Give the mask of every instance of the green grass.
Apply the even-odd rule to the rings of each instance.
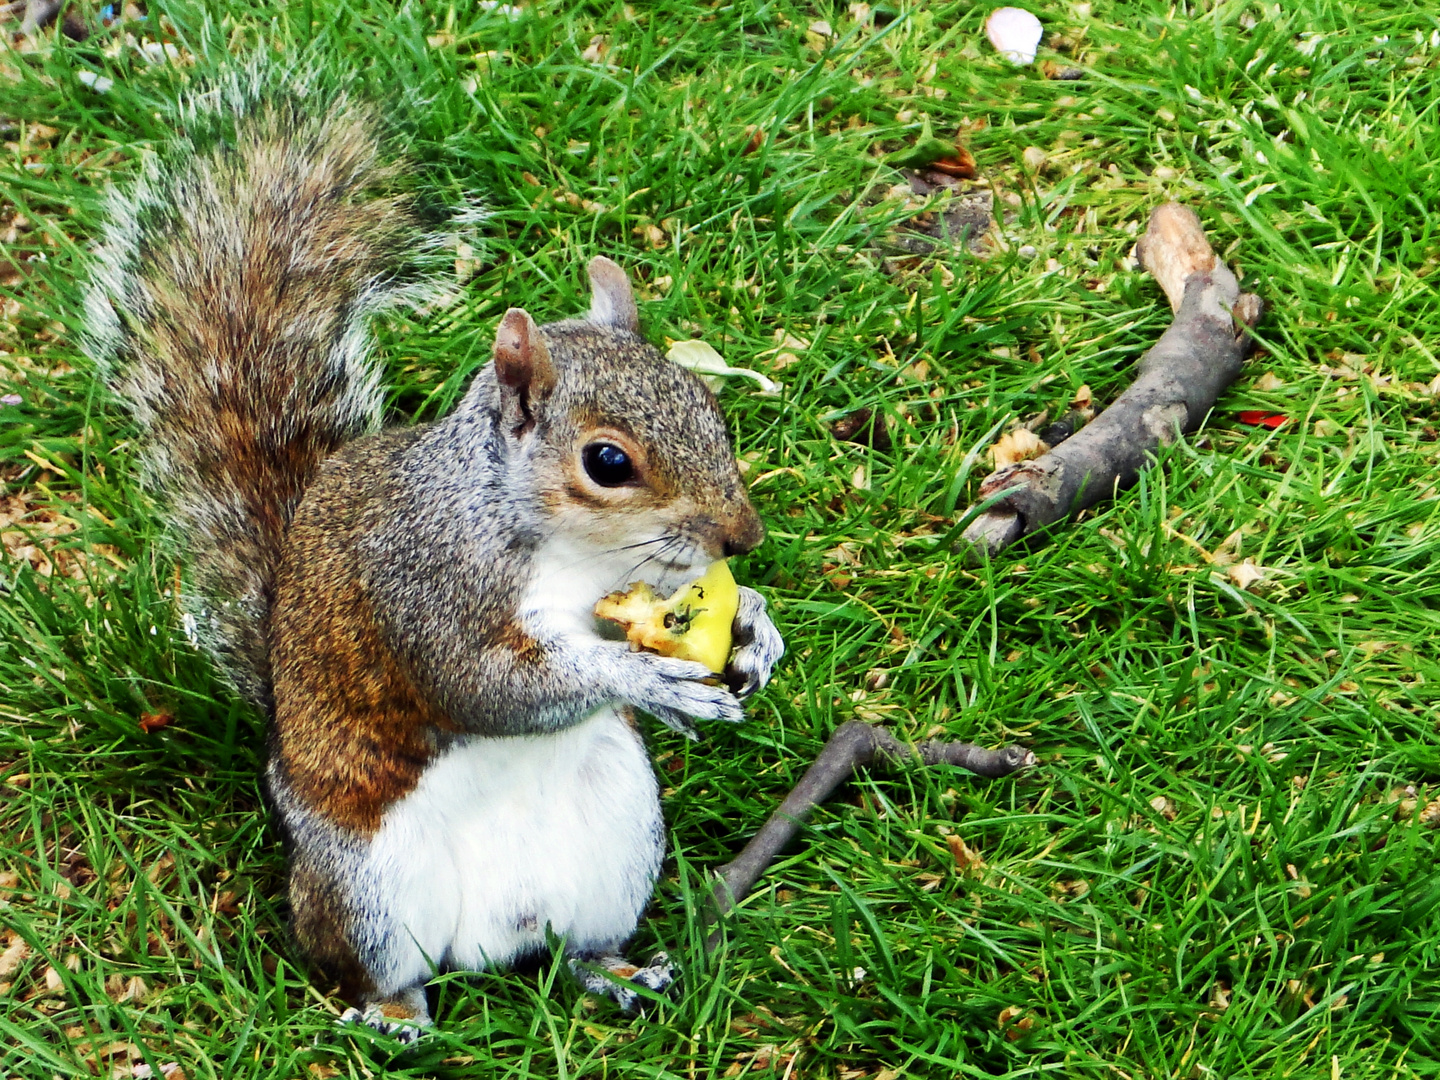
[[[0,390],[24,400],[0,407],[5,559],[0,570],[0,948],[0,1070],[5,1077],[106,1076],[118,1065],[177,1063],[194,1077],[881,1077],[1428,1077],[1440,1075],[1440,882],[1427,806],[1440,792],[1437,744],[1440,364],[1440,17],[1398,0],[1172,5],[1166,0],[1035,5],[1087,76],[1069,83],[1002,66],[983,40],[984,7],[883,3],[869,26],[832,4],[531,3],[516,20],[463,7],[259,4],[227,13],[158,2],[134,36],[176,41],[187,66],[156,65],[112,38],[0,54],[0,231],[25,218],[0,260]],[[735,386],[722,394],[771,537],[738,571],[771,596],[790,656],[741,728],[710,728],[695,746],[653,730],[674,854],[634,950],[668,947],[686,969],[678,997],[638,1020],[581,997],[556,967],[440,981],[437,1033],[413,1053],[332,1025],[339,1002],[309,980],[285,937],[281,854],[256,794],[261,722],[233,703],[178,630],[174,565],[133,467],[132,429],[96,390],[76,348],[75,283],[104,182],[133,174],[142,150],[167,134],[160,103],[260,40],[322,69],[349,73],[390,107],[427,199],[479,193],[492,209],[461,304],[434,318],[382,328],[396,423],[442,414],[483,359],[498,315],[521,302],[543,321],[582,309],[584,259],[603,251],[632,271],[651,339],[704,336],[732,362],[769,370],[786,387],[778,400]],[[1062,409],[1082,384],[1106,402],[1169,319],[1157,287],[1124,260],[1151,207],[1172,196],[1198,208],[1217,246],[1273,306],[1260,351],[1199,434],[1119,499],[1040,546],[967,570],[943,543],[986,469],[982,452],[997,426]],[[727,947],[706,958],[696,902],[708,872],[740,849],[837,724],[858,714],[905,733],[1031,745],[1044,764],[1027,777],[990,783],[935,771],[865,776],[823,811],[729,924]],[[962,137],[1001,195],[1009,252],[895,258],[889,236],[910,215],[887,157],[922,134]],[[835,440],[829,424],[862,406],[887,418],[891,451]],[[1246,557],[1267,571],[1259,586],[1237,590],[1225,562]],[[1243,408],[1287,414],[1277,432],[1236,423]],[[985,862],[958,872],[945,838],[956,835]],[[76,81],[88,69],[115,80],[104,95]],[[1021,165],[1030,146],[1050,155],[1039,176]],[[600,65],[582,56],[597,33],[609,47]],[[145,735],[144,713],[176,718]]]

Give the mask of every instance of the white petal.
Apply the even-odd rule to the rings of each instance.
[[[114,84],[113,80],[108,77],[86,70],[82,70],[77,73],[77,79],[83,84],[92,88],[99,93],[105,93],[112,89]]]
[[[986,31],[988,38],[1000,54],[1009,62],[1016,65],[1028,65],[1034,61],[1039,44],[1043,36],[1043,28],[1038,18],[1029,11],[1012,7],[996,9],[986,22]]]

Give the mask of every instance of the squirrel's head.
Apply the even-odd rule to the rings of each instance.
[[[587,318],[539,326],[524,309],[510,309],[501,321],[494,347],[494,405],[513,470],[541,500],[548,520],[574,539],[612,551],[624,548],[660,571],[681,571],[753,549],[764,539],[764,529],[742,483],[725,423],[710,389],[695,375],[667,359],[640,336],[635,301],[626,274],[603,256],[588,264],[593,301]]]

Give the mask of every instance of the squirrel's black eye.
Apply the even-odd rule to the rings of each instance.
[[[582,452],[582,459],[586,473],[595,482],[603,487],[619,487],[634,480],[635,470],[629,455],[622,449],[611,443],[597,442],[586,445]]]

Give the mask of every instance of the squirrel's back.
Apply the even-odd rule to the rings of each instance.
[[[146,433],[148,477],[165,499],[190,573],[187,602],[197,635],[247,698],[269,708],[270,678],[266,631],[282,537],[301,496],[320,463],[341,444],[379,426],[383,392],[370,356],[368,318],[430,290],[422,264],[437,248],[405,196],[394,191],[397,166],[382,159],[379,125],[372,111],[341,97],[322,112],[312,100],[299,107],[234,95],[207,114],[191,111],[195,128],[146,161],[139,182],[110,196],[109,223],[97,249],[87,301],[88,351]]]

